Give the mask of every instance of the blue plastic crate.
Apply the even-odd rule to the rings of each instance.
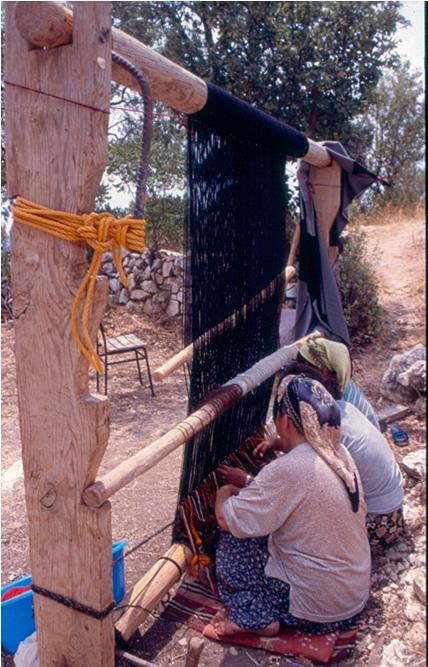
[[[1,603],[1,644],[3,649],[10,653],[15,653],[21,641],[30,635],[36,630],[35,626],[33,606],[33,591],[28,591],[16,597]],[[128,543],[127,539],[112,543],[113,567],[113,595],[115,604],[119,603],[125,595],[125,583],[124,560],[116,560],[122,557],[124,548]],[[32,577],[28,576],[4,586],[1,590],[1,596],[7,591],[17,586],[29,586],[32,582]]]

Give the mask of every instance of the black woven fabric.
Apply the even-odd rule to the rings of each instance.
[[[203,110],[189,118],[188,175],[189,192],[188,197],[185,314],[185,344],[191,343],[231,315],[237,313],[235,324],[214,335],[208,334],[195,344],[191,369],[189,411],[193,411],[207,394],[277,349],[280,307],[284,286],[282,275],[287,254],[285,230],[286,194],[285,167],[286,155],[301,156],[308,151],[308,143],[305,136],[211,85],[207,104]],[[273,380],[266,382],[187,444],[185,452],[180,492],[180,500],[192,492],[205,477],[265,421]],[[274,289],[263,295],[263,290],[276,278]]]

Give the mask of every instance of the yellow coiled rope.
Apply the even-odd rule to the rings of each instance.
[[[103,373],[103,365],[92,343],[89,333],[89,316],[97,277],[104,253],[110,250],[117,271],[123,284],[127,286],[128,282],[122,266],[122,248],[138,252],[144,251],[144,241],[145,221],[128,217],[117,219],[109,213],[94,213],[78,215],[62,211],[53,210],[18,196],[11,210],[16,221],[43,231],[62,239],[70,241],[84,241],[95,251],[87,273],[74,298],[71,314],[71,327],[74,340],[85,357],[98,373]],[[80,336],[77,321],[77,313],[79,304],[85,289],[87,289],[82,316],[82,336]]]
[[[196,576],[196,566],[198,565],[204,568],[208,568],[212,563],[212,559],[206,554],[204,553],[194,554],[191,560],[189,566],[189,574],[194,577]],[[197,548],[199,549],[203,549],[203,542],[197,530],[194,525],[192,518],[192,508],[189,502],[190,507],[190,511],[188,516],[190,529]]]

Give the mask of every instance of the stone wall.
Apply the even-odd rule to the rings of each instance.
[[[170,317],[181,316],[183,300],[183,284],[184,258],[181,253],[165,250],[160,250],[154,253],[147,250],[142,254],[123,251],[123,265],[124,271],[128,278],[128,288],[124,287],[119,278],[112,260],[111,254],[106,253],[100,272],[109,278],[109,303],[124,305],[131,312],[138,314],[144,313],[149,316],[154,316],[166,315]]]

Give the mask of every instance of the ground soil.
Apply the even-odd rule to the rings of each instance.
[[[377,409],[383,407],[379,389],[382,377],[393,354],[409,349],[418,342],[424,343],[424,218],[419,215],[379,225],[374,220],[366,227],[369,258],[379,279],[381,301],[386,313],[381,335],[368,346],[354,351],[354,376]],[[147,383],[140,387],[135,362],[113,367],[109,383],[109,396],[111,408],[111,435],[101,471],[106,471],[162,434],[186,414],[187,396],[183,371],[178,371],[156,387],[156,396],[152,398]],[[22,467],[20,461],[20,439],[15,380],[13,323],[3,323],[2,332],[2,585],[30,573]],[[131,547],[172,520],[174,516],[182,452],[176,451],[148,473],[114,496],[112,506],[114,539],[127,538]],[[382,646],[395,638],[405,638],[412,624],[403,613],[404,600],[401,587],[388,580],[388,557],[374,561],[373,591],[364,632],[355,654],[342,665],[378,665]],[[172,320],[154,322],[147,318],[133,316],[118,306],[106,315],[107,335],[133,331],[147,342],[151,367],[155,368],[181,348],[180,326]],[[159,621],[154,623],[143,638],[141,634],[150,623],[145,625],[133,640],[131,650],[134,654],[162,665],[183,665],[187,641],[193,634],[185,628]],[[293,660],[206,641],[200,664],[207,667],[226,666],[312,664],[307,661]],[[171,543],[169,529],[126,559],[126,581],[129,589]],[[398,460],[405,454],[425,446],[424,420],[412,414],[401,422],[411,437],[406,449],[395,449]],[[406,477],[406,498],[423,513],[424,495],[421,483]],[[406,543],[408,550],[417,554],[417,566],[424,548],[422,527],[415,523]],[[3,665],[13,665],[11,657],[3,655]],[[387,576],[379,579],[379,571]]]

